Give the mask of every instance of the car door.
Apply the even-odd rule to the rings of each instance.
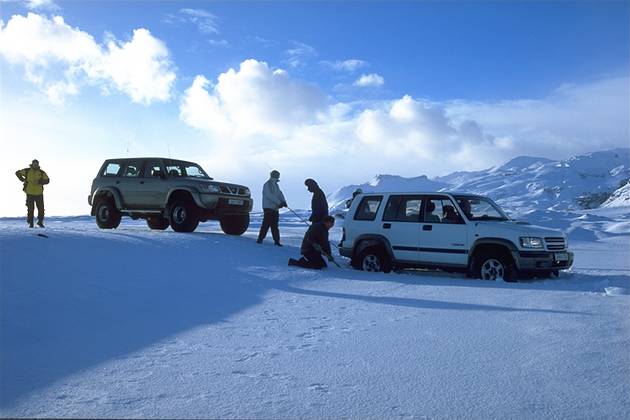
[[[427,264],[466,266],[468,259],[468,232],[466,223],[457,212],[457,208],[448,196],[437,195],[425,196],[422,211],[422,227],[420,231],[420,259]]]
[[[138,187],[138,198],[144,209],[158,209],[163,207],[165,201],[168,188],[166,180],[165,168],[160,160],[149,160],[145,163],[143,172]]]
[[[421,224],[420,221],[422,198],[420,195],[391,195],[386,204],[383,214],[381,226],[381,231],[383,235],[389,239],[395,259],[401,262],[409,262],[416,263],[420,261],[419,244],[419,240]]]
[[[130,209],[138,209],[143,208],[143,204],[141,191],[142,173],[142,160],[133,159],[127,161],[122,171],[121,177],[117,183],[121,193],[125,208]]]

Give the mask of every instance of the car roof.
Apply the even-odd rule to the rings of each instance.
[[[168,158],[162,157],[135,157],[131,158],[117,158],[107,159],[106,162],[118,162],[122,161],[124,162],[136,160],[160,160],[176,162],[186,163],[198,165],[196,163],[179,159]]]
[[[397,191],[393,192],[389,191],[375,191],[373,192],[364,192],[360,194],[365,196],[370,195],[443,195],[463,197],[474,198],[485,198],[484,196],[476,194],[466,193],[453,192],[449,191],[407,191],[401,192]]]

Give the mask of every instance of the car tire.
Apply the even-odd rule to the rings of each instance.
[[[151,216],[146,219],[147,224],[150,229],[155,230],[164,230],[168,228],[169,226],[169,220],[160,216]]]
[[[104,229],[113,229],[117,228],[120,224],[122,215],[121,214],[116,207],[114,202],[110,199],[105,199],[100,201],[96,205],[95,214],[96,218],[96,222],[99,228]]]
[[[392,263],[390,258],[382,247],[374,247],[369,247],[362,251],[358,260],[359,266],[362,271],[379,272],[389,273],[392,269]]]
[[[169,205],[169,222],[172,229],[177,232],[193,232],[197,227],[199,223],[199,219],[196,213],[195,205],[189,201],[182,200],[178,200]]]
[[[221,217],[220,221],[220,225],[222,230],[225,234],[238,236],[242,234],[247,231],[250,221],[250,217],[248,213],[244,215],[228,215]]]
[[[494,281],[500,278],[507,282],[513,282],[517,281],[517,272],[511,257],[505,254],[489,253],[485,253],[475,258],[474,269],[474,277],[485,280],[492,280]]]

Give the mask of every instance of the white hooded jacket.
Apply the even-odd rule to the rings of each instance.
[[[270,178],[263,186],[262,201],[262,205],[263,209],[271,209],[277,211],[282,203],[285,202],[285,198],[278,185],[278,179],[274,178]]]

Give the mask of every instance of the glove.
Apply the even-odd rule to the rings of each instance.
[[[333,255],[326,254],[326,256],[329,262],[333,262],[334,260],[335,259],[331,256]]]
[[[280,208],[287,207],[288,207],[287,203],[283,201],[280,205]]]
[[[322,248],[319,244],[315,243],[312,244],[312,245],[315,250],[321,254],[322,252]]]

